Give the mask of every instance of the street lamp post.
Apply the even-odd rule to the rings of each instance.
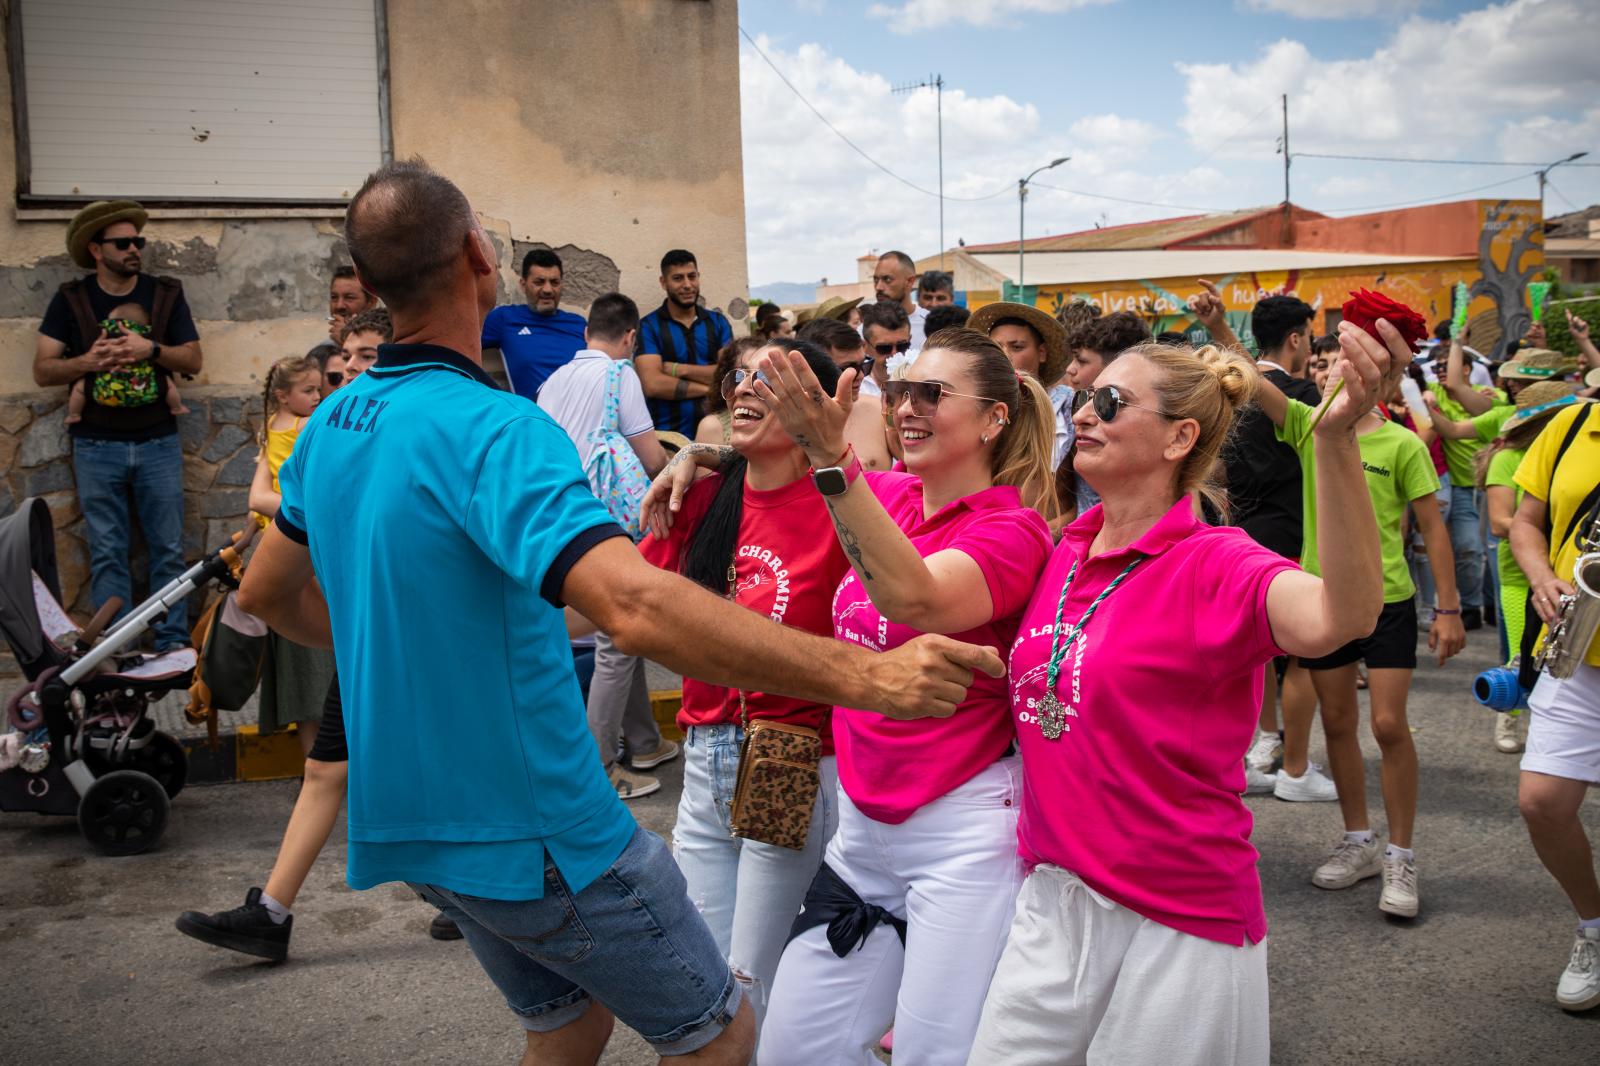
[[[1550,164],[1537,171],[1540,209],[1540,222],[1542,227],[1544,219],[1544,196],[1548,173],[1563,164],[1573,162],[1586,156],[1588,152],[1576,152],[1568,157]]]
[[[1039,173],[1053,168],[1069,161],[1071,157],[1061,157],[1037,168],[1018,182],[1019,204],[1019,239],[1018,288],[1023,290],[1025,283],[1025,271],[1024,267],[1025,251],[1025,206],[1028,183]]]

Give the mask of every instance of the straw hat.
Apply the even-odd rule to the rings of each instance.
[[[1503,378],[1534,380],[1538,381],[1563,378],[1576,372],[1579,368],[1577,359],[1552,350],[1540,348],[1525,348],[1518,351],[1513,359],[1500,367],[1499,376]]]
[[[66,248],[74,264],[86,269],[94,269],[96,264],[87,249],[94,236],[110,225],[119,222],[131,222],[138,231],[142,231],[148,220],[147,212],[138,202],[129,200],[91,202],[77,213],[69,223],[66,236]]]
[[[1588,372],[1584,379],[1585,386],[1592,388],[1600,388],[1600,367]]]
[[[1579,398],[1574,393],[1572,386],[1563,381],[1547,380],[1525,386],[1518,394],[1515,400],[1516,412],[1502,424],[1501,433],[1505,433],[1546,412],[1578,402]]]
[[[1047,346],[1048,356],[1040,371],[1039,377],[1042,385],[1048,389],[1061,379],[1070,360],[1066,330],[1057,319],[1034,306],[1017,303],[1000,302],[985,305],[974,312],[967,323],[967,327],[988,336],[998,321],[1009,318],[1019,319],[1031,326]]]
[[[832,318],[845,322],[849,312],[862,302],[865,297],[857,297],[848,300],[840,297],[831,297],[816,306],[799,311],[793,323],[798,326],[819,318]]]

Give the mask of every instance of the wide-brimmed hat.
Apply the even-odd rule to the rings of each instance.
[[[971,315],[967,327],[988,336],[999,320],[1014,318],[1027,323],[1042,339],[1047,347],[1048,357],[1040,369],[1040,382],[1047,389],[1056,384],[1064,374],[1070,359],[1065,327],[1051,315],[1034,306],[1017,303],[999,302],[984,305]]]
[[[864,297],[845,299],[841,297],[830,297],[815,307],[799,311],[795,320],[795,325],[803,325],[815,319],[831,318],[841,321],[846,321],[849,312],[862,302]]]
[[[1583,380],[1586,387],[1595,388],[1600,388],[1600,367],[1588,372]]]
[[[1557,380],[1547,380],[1532,383],[1522,388],[1515,398],[1516,411],[1502,424],[1501,433],[1505,433],[1545,413],[1580,401],[1569,383]]]
[[[95,269],[95,261],[88,251],[88,245],[95,236],[108,226],[118,222],[130,222],[141,232],[149,220],[146,209],[136,201],[128,200],[90,202],[69,221],[66,236],[66,245],[69,256],[77,266],[87,269]]]
[[[1552,350],[1540,348],[1525,348],[1518,351],[1512,360],[1501,365],[1498,372],[1500,377],[1536,381],[1559,379],[1574,373],[1580,368],[1576,358]]]

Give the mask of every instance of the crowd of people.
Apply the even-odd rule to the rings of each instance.
[[[891,251],[876,262],[873,302],[831,300],[796,314],[766,304],[745,337],[703,300],[696,255],[677,248],[661,257],[659,308],[608,292],[580,315],[562,308],[563,261],[540,247],[520,262],[521,304],[495,307],[498,258],[460,189],[419,163],[390,163],[367,180],[345,217],[350,266],[330,281],[328,342],[267,372],[251,505],[265,532],[238,599],[271,627],[261,729],[297,727],[307,773],[269,878],[232,911],[183,913],[178,929],[211,945],[286,959],[294,899],[347,802],[351,887],[404,881],[437,910],[432,936],[465,939],[527,1033],[527,1062],[595,1062],[618,1018],[667,1056],[722,1063],[870,1063],[880,1042],[906,1063],[1268,1062],[1267,924],[1245,794],[1339,804],[1341,826],[1311,883],[1335,891],[1381,877],[1378,910],[1402,922],[1420,913],[1418,758],[1405,712],[1421,639],[1441,667],[1480,629],[1532,691],[1484,740],[1522,757],[1520,804],[1538,855],[1570,898],[1580,924],[1556,994],[1568,1011],[1600,1006],[1600,887],[1577,807],[1600,774],[1600,637],[1566,679],[1531,669],[1600,514],[1600,353],[1572,315],[1580,359],[1550,351],[1536,327],[1491,367],[1444,323],[1419,352],[1387,318],[1314,336],[1316,309],[1291,295],[1266,296],[1247,314],[1252,351],[1207,280],[1190,305],[1202,333],[1153,335],[1144,318],[1073,300],[1053,314],[1024,303],[959,307],[953,278]],[[140,273],[144,209],[125,201],[88,208],[69,228],[69,252],[95,275],[63,287],[41,325],[35,377],[74,390],[69,410],[97,601],[126,593],[129,491],[150,544],[152,579],[182,563],[177,377],[200,369],[199,339],[177,283]],[[626,803],[662,788],[649,771],[681,757],[684,777],[671,848],[635,824]],[[645,681],[647,659],[684,675],[679,745],[658,730]],[[1369,814],[1359,740],[1361,689],[1380,756],[1383,836]],[[1320,715],[1329,765],[1309,761],[1311,730]],[[187,642],[181,618],[168,617],[156,644]],[[483,367],[498,349],[508,389]]]

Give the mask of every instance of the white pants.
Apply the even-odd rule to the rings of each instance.
[[[1525,753],[1521,762],[1521,770],[1600,785],[1600,667],[1580,664],[1570,678],[1559,680],[1542,673],[1529,698],[1531,716]]]
[[[877,1065],[871,1049],[891,1024],[895,1030],[895,1060],[911,1066],[959,1065],[967,1060],[989,979],[1003,949],[1021,876],[1015,840],[1022,784],[1020,760],[1014,757],[999,761],[897,826],[875,821],[858,811],[841,789],[838,827],[823,860],[867,903],[878,905],[909,924],[904,948],[893,927],[876,925],[862,946],[840,959],[829,946],[826,927],[814,927],[789,943],[778,970],[760,1040],[762,1066]]]
[[[1007,947],[993,978],[969,1066],[1061,1066],[1098,1063],[1161,1066],[1267,1066],[1270,1052],[1266,942],[1238,947],[1189,935],[1146,919],[1096,893],[1071,872],[1043,864],[1028,875],[1021,890]]]

